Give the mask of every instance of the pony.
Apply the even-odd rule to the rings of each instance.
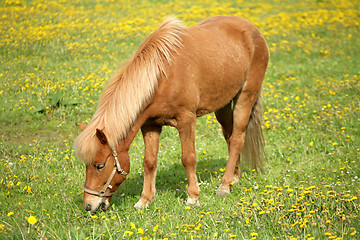
[[[203,20],[193,27],[184,27],[176,17],[167,18],[154,33],[145,39],[131,59],[112,77],[104,88],[96,112],[88,125],[79,124],[82,131],[76,139],[74,145],[76,155],[86,164],[86,178],[84,188],[84,209],[94,212],[101,208],[105,210],[109,207],[112,197],[130,170],[129,148],[138,131],[142,132],[145,147],[144,164],[144,179],[141,197],[134,207],[139,208],[147,207],[153,200],[155,195],[155,184],[160,134],[164,125],[169,125],[178,129],[182,150],[181,160],[186,172],[188,183],[186,204],[199,206],[199,187],[196,174],[195,127],[197,117],[214,112],[218,121],[222,127],[222,131],[228,147],[229,154],[226,168],[216,195],[224,196],[230,193],[232,185],[239,181],[240,170],[239,165],[240,159],[250,162],[257,169],[263,170],[261,162],[264,156],[264,142],[262,130],[262,112],[261,89],[269,58],[269,50],[263,35],[252,23],[240,17],[232,16],[215,16]]]

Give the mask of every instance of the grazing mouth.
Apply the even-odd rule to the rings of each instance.
[[[93,213],[97,212],[100,208],[103,211],[105,211],[109,208],[110,204],[110,203],[107,198],[101,198],[97,197],[96,201],[86,203],[84,206],[85,210],[87,211],[91,211]]]
[[[100,208],[104,211],[106,211],[110,205],[111,204],[106,204],[104,201],[102,204],[101,202]]]

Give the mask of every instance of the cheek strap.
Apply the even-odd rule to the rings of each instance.
[[[122,169],[118,159],[118,156],[116,151],[113,147],[112,151],[112,154],[114,158],[114,166],[113,170],[104,186],[101,191],[92,190],[84,187],[84,192],[97,196],[102,197],[108,197],[112,196],[117,192],[110,192],[108,193],[106,192],[108,188],[112,190],[112,186],[110,184],[116,172],[117,172],[120,174],[125,176],[129,174]]]
[[[124,171],[121,167],[120,163],[118,159],[118,155],[115,148],[112,149],[112,154],[114,158],[114,168],[116,168],[117,172],[120,174],[125,176],[129,174],[128,173]]]

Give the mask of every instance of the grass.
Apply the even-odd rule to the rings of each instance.
[[[359,119],[360,61],[359,1],[300,1],[259,0],[250,2],[236,1],[132,1],[45,1],[7,0],[0,3],[0,174],[0,239],[7,239],[207,239],[359,239],[360,223]],[[157,28],[163,19],[174,14],[190,26],[211,15],[236,15],[245,17],[255,23],[266,37],[271,53],[271,60],[263,87],[264,109],[264,131],[267,157],[264,174],[257,174],[245,165],[240,183],[234,186],[230,196],[219,198],[215,196],[227,159],[227,152],[220,128],[213,114],[200,118],[197,124],[196,144],[198,163],[197,171],[201,190],[201,208],[185,207],[187,181],[180,159],[181,153],[179,137],[175,129],[166,126],[161,137],[156,199],[147,209],[137,210],[132,207],[140,197],[143,177],[143,145],[140,133],[135,139],[131,149],[131,174],[115,196],[109,211],[91,214],[83,210],[82,203],[85,168],[75,156],[72,148],[73,140],[80,131],[76,124],[89,121],[95,111],[98,98],[104,84],[118,65],[130,57],[144,38]]]

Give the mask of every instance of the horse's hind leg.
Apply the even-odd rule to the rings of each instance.
[[[233,128],[233,111],[231,107],[232,102],[231,102],[224,107],[216,111],[215,114],[218,121],[221,124],[224,137],[227,143],[228,149],[229,152],[230,150],[230,138],[232,134]],[[233,182],[236,183],[239,181],[240,173],[240,165],[239,167],[240,160],[240,156],[238,156],[234,172],[234,177]]]
[[[229,157],[224,175],[221,181],[221,185],[217,191],[217,196],[222,196],[226,195],[230,193],[230,189],[233,182],[234,174],[238,159],[241,152],[243,148],[245,140],[246,130],[254,104],[257,100],[261,87],[265,72],[266,71],[261,71],[261,67],[257,66],[258,68],[252,66],[247,79],[237,99],[234,100],[233,119],[233,130],[229,140]]]
[[[222,128],[223,134],[228,146],[228,150],[229,150],[230,138],[232,134],[233,126],[233,112],[231,108],[231,102],[224,107],[216,111],[215,114],[218,121],[221,124]]]
[[[230,193],[230,189],[233,182],[234,174],[240,153],[243,147],[245,139],[246,130],[247,122],[248,122],[253,104],[252,98],[247,96],[245,97],[240,96],[244,93],[241,93],[238,100],[235,104],[234,109],[233,127],[233,131],[229,139],[229,156],[225,172],[221,181],[221,185],[217,191],[217,196],[222,196],[226,195]]]
[[[143,127],[141,128],[144,140],[145,149],[144,164],[144,179],[143,188],[140,200],[135,204],[134,208],[140,208],[147,207],[150,202],[154,199],[155,193],[156,172],[157,168],[157,158],[159,146],[159,136],[161,132],[161,127],[157,126],[143,125]]]

